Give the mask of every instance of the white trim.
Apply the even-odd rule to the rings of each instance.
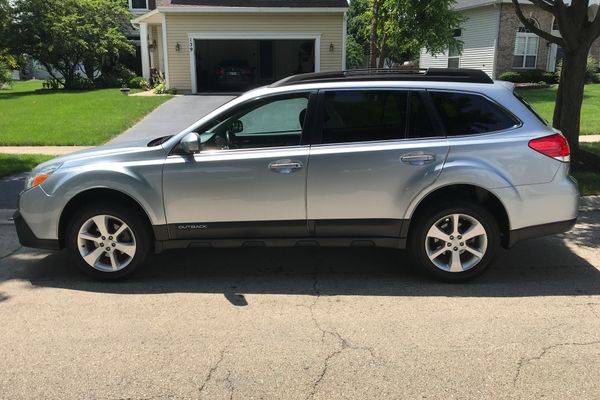
[[[213,6],[177,6],[171,7],[165,6],[157,7],[157,11],[164,13],[343,13],[347,11],[347,7],[340,8],[316,7],[235,7]]]
[[[142,75],[144,79],[149,80],[150,78],[150,63],[148,43],[148,29],[147,23],[140,23],[140,47],[141,57],[142,71]]]
[[[159,11],[155,9],[138,17],[131,20],[130,22],[133,24],[138,24],[142,22],[144,20],[159,13]]]
[[[171,88],[170,87],[169,67],[168,52],[169,46],[167,32],[167,28],[166,15],[162,13],[162,23],[163,45],[163,59],[165,79],[167,89]]]
[[[347,54],[346,55],[347,48],[346,50],[347,42],[347,28],[348,16],[346,12],[344,12],[343,19],[343,23],[342,50],[342,70],[346,70],[346,62]]]
[[[315,72],[320,72],[321,48],[321,33],[309,32],[194,32],[188,34],[189,47],[190,51],[190,69],[192,85],[192,93],[197,93],[198,89],[196,79],[196,58],[194,54],[194,46],[193,41],[197,39],[222,40],[230,40],[234,39],[241,40],[263,40],[267,39],[274,40],[289,40],[300,39],[315,40],[314,55]],[[163,25],[166,18],[163,13]]]

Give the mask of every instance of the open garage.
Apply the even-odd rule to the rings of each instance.
[[[198,92],[215,91],[226,92],[230,91],[234,92],[246,90],[255,87],[265,85],[294,74],[311,72],[315,72],[315,39],[293,39],[281,40],[255,39],[251,40],[233,39],[228,40],[194,39],[196,83]]]
[[[346,22],[347,1],[343,0],[169,0],[153,10],[131,21],[140,28],[143,77],[162,76],[169,88],[177,89],[179,93],[240,92],[256,86],[264,85],[297,73],[339,70],[345,68]]]

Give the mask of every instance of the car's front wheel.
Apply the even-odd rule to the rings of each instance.
[[[426,211],[414,221],[414,228],[409,239],[411,250],[416,262],[428,273],[439,279],[450,282],[458,282],[470,279],[482,273],[489,265],[493,259],[498,248],[500,235],[498,225],[494,217],[489,211],[478,204],[464,201],[445,204],[441,204]]]
[[[143,218],[136,210],[118,206],[93,205],[73,216],[67,228],[66,246],[74,262],[79,269],[96,279],[107,280],[113,280],[122,278],[132,273],[140,266],[144,264],[151,249],[151,239],[148,227]]]

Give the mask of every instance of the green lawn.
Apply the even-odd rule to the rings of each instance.
[[[600,84],[591,84],[585,86],[584,99],[581,115],[581,134],[600,134]],[[545,118],[551,122],[553,117],[553,113],[554,109],[557,86],[556,85],[550,88],[534,89],[522,89],[517,92],[525,99]]]
[[[85,91],[42,90],[42,81],[14,82],[12,89],[0,90],[0,145],[98,145],[121,133],[134,124],[159,105],[172,97],[170,96],[131,97],[122,95],[118,89],[104,89]]]
[[[17,173],[29,171],[39,164],[56,157],[55,156],[39,155],[22,155],[0,154],[0,178],[6,177]]]

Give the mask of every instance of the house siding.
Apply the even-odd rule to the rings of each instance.
[[[495,49],[498,37],[500,10],[497,6],[488,6],[475,9],[464,10],[462,13],[467,19],[462,28],[462,35],[461,39],[464,44],[459,64],[461,68],[470,68],[483,70],[492,77],[495,77]],[[421,52],[420,63],[420,67],[424,68],[435,67],[444,68],[448,66],[448,56],[447,52],[437,56],[432,56],[426,53],[424,49]]]
[[[202,32],[268,32],[321,33],[320,66],[321,71],[338,70],[342,68],[343,13],[329,13],[320,15],[312,13],[251,14],[245,13],[230,13],[216,14],[187,13],[183,14],[166,14],[169,87],[184,91],[192,91],[192,86],[188,34]],[[181,44],[181,51],[175,51],[176,42]],[[334,45],[334,51],[330,53],[330,44]]]

